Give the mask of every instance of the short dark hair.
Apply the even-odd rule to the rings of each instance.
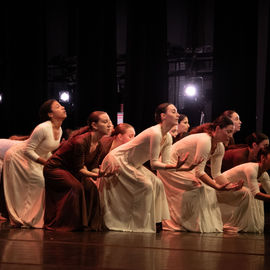
[[[269,139],[267,135],[263,133],[257,132],[253,132],[253,133],[247,136],[246,138],[246,142],[250,148],[254,142],[258,145],[260,143],[265,140],[268,140]]]
[[[92,124],[93,122],[97,123],[99,121],[100,117],[100,115],[104,114],[108,114],[106,112],[102,111],[95,111],[91,113],[90,114],[88,117],[87,121],[87,125],[88,125],[90,130],[94,129],[92,128]]]
[[[227,116],[222,115],[218,117],[213,121],[214,130],[218,125],[221,129],[224,128],[230,125],[234,125],[233,121]]]
[[[57,101],[54,99],[50,99],[46,101],[40,106],[39,113],[40,121],[43,122],[50,120],[50,118],[48,114],[51,112],[52,112],[51,107],[53,103],[53,102]]]
[[[163,103],[159,105],[158,106],[155,111],[155,119],[156,123],[161,123],[161,113],[166,113],[167,111],[168,106],[173,104],[171,103]]]
[[[188,118],[185,114],[179,114],[179,118],[178,122],[180,123],[183,119]]]
[[[99,120],[100,119],[100,115],[105,114],[107,113],[103,111],[95,111],[89,114],[87,121],[87,126],[85,126],[75,130],[71,133],[69,138],[73,138],[74,137],[88,132],[92,130],[93,130],[92,125],[93,122],[97,123]]]

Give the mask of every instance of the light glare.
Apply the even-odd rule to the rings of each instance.
[[[69,92],[65,91],[61,92],[60,91],[59,97],[60,95],[60,100],[63,102],[69,102],[70,98],[70,96]]]
[[[185,89],[185,94],[190,97],[194,97],[197,93],[197,90],[195,86],[193,85],[188,85]]]

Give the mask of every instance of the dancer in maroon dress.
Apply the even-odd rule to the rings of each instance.
[[[92,230],[98,230],[102,229],[102,221],[100,213],[99,198],[98,191],[94,181],[97,177],[104,175],[99,170],[95,170],[95,172],[89,171],[85,165],[86,161],[88,164],[92,163],[94,168],[98,168],[102,148],[99,140],[105,135],[110,135],[111,131],[111,122],[107,113],[100,111],[96,111],[91,113],[88,119],[88,126],[81,129],[74,133],[71,138],[64,142],[61,146],[48,161],[44,168],[46,195],[45,226],[46,229],[67,231],[82,230],[84,227]]]

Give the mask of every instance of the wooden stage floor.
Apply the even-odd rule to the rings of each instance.
[[[140,270],[145,269],[149,270],[168,269],[187,270],[191,269],[206,270],[231,270],[270,269],[270,233],[259,234],[243,233],[215,233],[205,234],[181,232],[173,232],[163,231],[157,234],[143,233],[112,232],[52,232],[39,229],[17,229],[11,228],[3,221],[0,225],[0,270],[6,270],[25,269],[30,270],[43,269],[136,269]]]

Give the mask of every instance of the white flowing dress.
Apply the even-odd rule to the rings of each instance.
[[[22,141],[6,139],[0,139],[0,178],[2,173],[3,162],[5,154],[10,147],[18,143],[21,143]]]
[[[170,218],[167,201],[163,185],[160,179],[152,172],[143,165],[147,161],[158,166],[163,167],[169,162],[170,151],[172,142],[171,134],[167,133],[165,139],[162,139],[161,126],[157,125],[145,130],[130,141],[112,150],[104,159],[101,166],[102,169],[112,169],[119,166],[119,171],[118,175],[105,178],[101,178],[99,190],[102,208],[104,212],[104,221],[107,228],[111,230],[138,232],[156,232],[156,223]],[[162,162],[159,159],[161,154]]]
[[[43,166],[35,161],[40,157],[41,157],[47,160],[51,154],[51,151],[55,150],[59,145],[62,134],[62,130],[60,127],[60,135],[59,139],[55,140],[51,121],[47,121],[38,125],[27,140],[13,146],[7,151],[4,158],[3,171],[3,181],[5,198],[11,224],[29,227],[42,228],[44,223],[44,212],[45,186],[43,174]]]
[[[163,230],[179,231],[204,232],[223,232],[223,224],[219,206],[217,200],[215,189],[203,183],[199,178],[206,173],[204,170],[207,160],[210,159],[211,165],[211,172],[213,176],[217,176],[221,174],[220,170],[222,160],[224,153],[224,147],[222,143],[218,143],[215,152],[211,155],[211,138],[207,133],[191,134],[172,145],[171,162],[174,163],[177,161],[177,157],[184,153],[189,152],[189,155],[185,165],[189,166],[194,160],[199,160],[203,157],[204,161],[190,171],[158,171],[158,175],[161,179],[164,185],[169,207],[171,219],[163,222]]]
[[[244,180],[244,187],[240,190],[227,192],[226,196],[222,193],[218,193],[218,200],[220,203],[221,211],[224,223],[226,229],[238,232],[240,231],[247,232],[262,233],[264,230],[264,209],[262,200],[255,199],[255,195],[260,192],[259,185],[259,181],[267,193],[270,194],[270,181],[268,173],[264,172],[258,179],[259,164],[254,162],[249,162],[234,167],[224,172],[223,175],[229,182],[237,182],[240,180]]]
[[[5,154],[10,147],[18,143],[21,143],[22,141],[6,139],[0,139],[0,182],[2,185],[2,174],[3,162]],[[5,220],[4,216],[3,218],[0,211],[0,220]],[[0,200],[5,199],[1,197]]]

